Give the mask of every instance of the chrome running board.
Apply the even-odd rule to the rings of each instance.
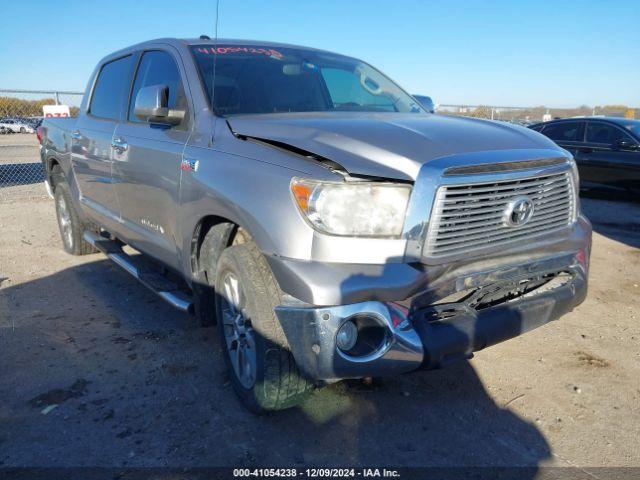
[[[193,300],[187,292],[180,290],[179,286],[159,273],[146,270],[137,265],[138,261],[123,251],[119,244],[112,240],[105,238],[94,232],[84,231],[83,239],[105,254],[109,259],[122,268],[148,288],[159,296],[168,303],[179,310],[189,313],[193,313],[194,309]]]

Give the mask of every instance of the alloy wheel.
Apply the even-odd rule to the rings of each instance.
[[[245,312],[245,298],[236,276],[232,273],[228,273],[224,278],[223,283],[224,287],[222,309],[222,317],[224,334],[229,358],[235,374],[242,386],[248,389],[252,388],[256,379],[256,348],[254,332]]]
[[[59,225],[63,240],[70,251],[73,247],[73,236],[70,213],[64,195],[59,195],[56,204],[58,216]]]

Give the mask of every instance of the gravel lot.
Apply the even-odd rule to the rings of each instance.
[[[590,291],[587,301],[565,318],[523,336],[478,353],[472,361],[445,370],[415,373],[372,383],[346,382],[319,391],[300,408],[259,418],[245,411],[235,397],[224,369],[214,329],[200,329],[192,318],[174,311],[100,254],[72,258],[61,250],[52,201],[19,194],[24,189],[35,191],[33,185],[22,185],[0,201],[0,466],[286,466],[320,465],[467,466],[571,466],[588,470],[597,467],[640,466],[640,204],[615,203],[602,199],[584,199],[584,209],[595,225]]]

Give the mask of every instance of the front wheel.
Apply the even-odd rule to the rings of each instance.
[[[249,410],[258,413],[289,408],[301,403],[313,389],[313,385],[299,370],[289,350],[286,338],[273,309],[280,304],[280,291],[266,261],[252,241],[243,244],[232,246],[223,251],[218,262],[215,285],[217,321],[226,364],[230,372],[233,388],[243,403]]]

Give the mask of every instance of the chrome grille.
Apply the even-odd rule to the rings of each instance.
[[[457,184],[442,186],[437,191],[423,253],[427,257],[436,257],[462,254],[470,251],[497,246],[519,240],[523,240],[567,227],[575,220],[576,210],[575,194],[571,172],[563,172],[533,177],[507,180],[488,183]],[[513,200],[523,196],[529,197],[533,204],[533,213],[528,222],[520,226],[509,226],[505,220],[508,207]]]

